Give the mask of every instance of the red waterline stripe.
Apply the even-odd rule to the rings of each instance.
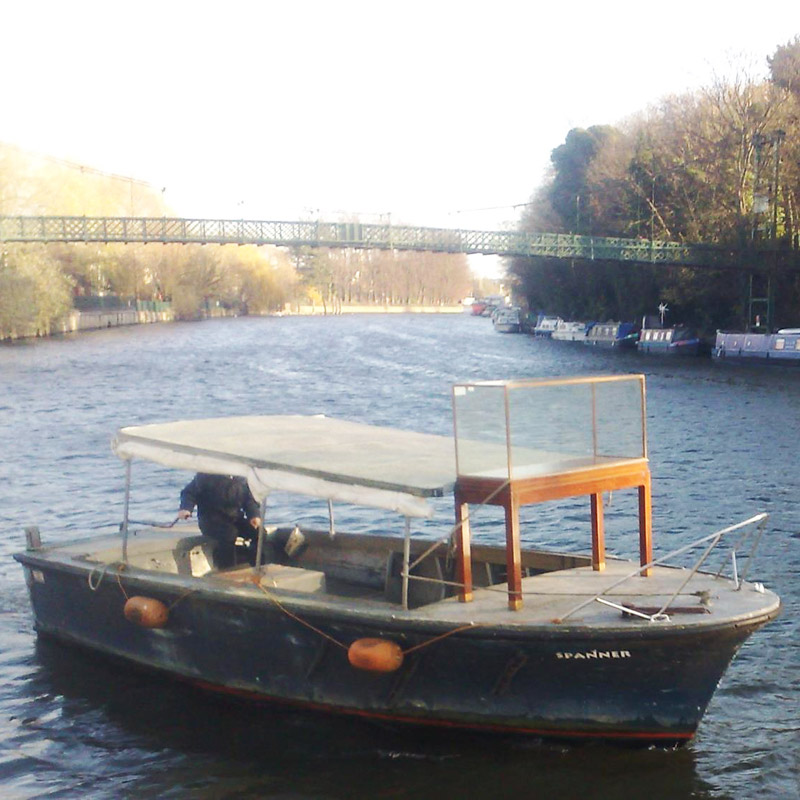
[[[201,689],[266,703],[272,703],[329,713],[335,713],[369,719],[456,729],[510,733],[521,733],[546,737],[593,738],[609,739],[642,740],[650,741],[660,739],[673,741],[678,740],[690,741],[694,736],[694,732],[634,732],[612,731],[604,732],[530,728],[497,724],[472,724],[453,721],[402,716],[342,707],[307,701],[294,700],[265,695],[250,691],[217,685],[200,680],[188,680],[192,684]]]

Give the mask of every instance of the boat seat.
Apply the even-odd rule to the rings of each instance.
[[[194,536],[182,537],[171,542],[160,543],[160,547],[155,547],[153,542],[150,547],[129,547],[128,565],[135,567],[187,576],[200,577],[214,569],[213,553],[217,543],[212,538],[199,535]]]
[[[131,536],[127,546],[127,563],[132,567],[148,570],[196,577],[204,575],[213,569],[213,554],[216,544],[214,540],[199,534],[182,535],[155,533],[151,530],[141,537]],[[76,552],[76,557],[100,563],[109,564],[123,561],[121,538],[106,549],[92,552]]]
[[[323,572],[319,571],[279,564],[272,563],[263,565],[257,569],[249,566],[232,568],[213,573],[213,578],[236,583],[248,583],[259,584],[268,590],[273,589],[304,592],[316,592],[325,591],[325,576]]]
[[[214,569],[213,553],[216,547],[216,541],[212,538],[200,535],[180,539],[172,551],[177,569],[177,574],[198,577],[206,574]]]

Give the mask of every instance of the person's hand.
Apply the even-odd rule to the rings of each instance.
[[[256,530],[258,530],[261,524],[261,518],[255,517],[248,520],[250,525]]]
[[[191,511],[184,509],[180,509],[178,512],[178,519],[183,520],[189,519],[193,513]]]

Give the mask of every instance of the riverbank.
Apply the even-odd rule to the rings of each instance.
[[[387,305],[345,304],[328,307],[316,305],[300,305],[288,304],[284,314],[294,314],[306,316],[344,315],[355,314],[459,314],[464,312],[464,308],[461,304],[445,305]]]
[[[116,327],[174,321],[174,315],[171,309],[157,311],[132,308],[114,308],[110,309],[82,310],[72,309],[68,314],[52,324],[48,331],[42,331],[34,325],[26,329],[12,330],[3,337],[0,337],[0,341],[12,341],[53,336]]]
[[[6,341],[36,338],[117,327],[175,321],[173,309],[151,310],[131,308],[113,308],[86,310],[73,309],[67,316],[52,325],[50,331],[46,333],[32,328],[26,331],[15,331],[5,337]],[[462,305],[375,305],[351,304],[329,307],[318,305],[296,305],[287,303],[284,311],[252,316],[331,316],[361,314],[461,314],[464,310]],[[237,311],[220,307],[203,311],[202,319],[241,316]]]
[[[73,310],[68,317],[64,320],[58,333],[65,333],[137,324],[145,324],[174,321],[173,310],[157,311],[130,309],[109,309],[105,310],[82,311]]]

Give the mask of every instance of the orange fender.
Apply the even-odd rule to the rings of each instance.
[[[168,607],[162,602],[153,598],[141,596],[132,596],[126,602],[124,608],[124,615],[127,620],[142,627],[149,628],[162,628],[166,626],[169,615]]]
[[[380,672],[392,672],[398,669],[403,663],[403,653],[399,645],[389,640],[374,638],[357,639],[348,649],[348,660],[353,667],[367,671]]]

